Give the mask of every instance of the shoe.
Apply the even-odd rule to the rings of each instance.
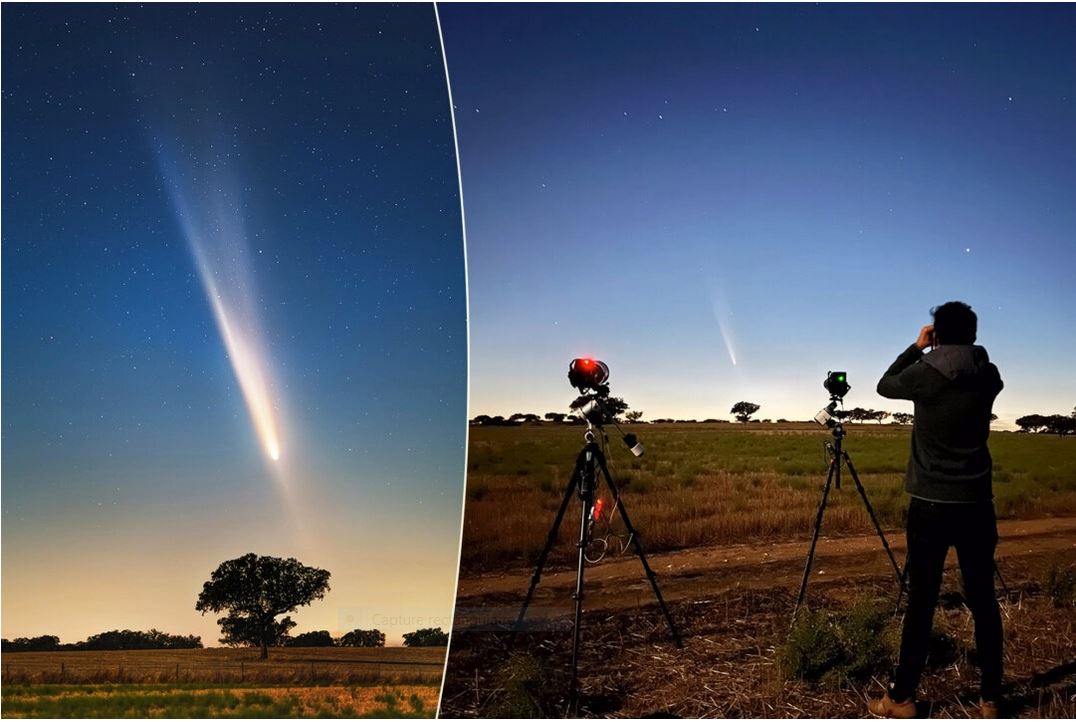
[[[896,702],[892,700],[887,692],[881,699],[873,699],[868,702],[868,711],[873,715],[884,718],[903,719],[914,719],[917,715],[917,711],[914,697],[902,702]]]
[[[996,719],[1000,717],[999,703],[995,701],[989,701],[981,700],[979,705],[980,717],[984,719]]]

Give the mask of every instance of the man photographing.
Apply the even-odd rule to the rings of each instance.
[[[992,496],[992,462],[987,443],[993,401],[1003,386],[997,367],[990,363],[986,349],[976,344],[977,316],[967,304],[953,301],[932,309],[934,324],[923,327],[916,342],[898,357],[881,378],[876,391],[886,398],[914,401],[914,425],[905,488],[911,497],[907,517],[907,555],[908,603],[903,627],[898,666],[886,695],[869,703],[869,711],[878,716],[908,719],[916,716],[915,693],[924,666],[948,548],[956,547],[967,603],[974,617],[976,646],[981,669],[981,715],[987,718],[998,717],[1002,675],[1002,624],[993,581],[995,570],[994,552],[998,538]]]

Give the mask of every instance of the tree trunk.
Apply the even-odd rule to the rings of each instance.
[[[260,658],[264,660],[268,658],[268,643],[264,636],[261,642],[261,649]]]

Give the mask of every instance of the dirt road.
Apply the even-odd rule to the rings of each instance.
[[[777,543],[712,547],[649,555],[652,568],[657,572],[661,590],[668,601],[704,601],[710,596],[735,589],[763,589],[798,585],[810,540]],[[529,569],[493,575],[460,578],[456,628],[512,621],[532,576]],[[820,538],[812,571],[811,589],[885,574],[892,571],[879,539],[875,533],[852,537]],[[1018,563],[1021,557],[1058,555],[1076,559],[1076,517],[999,521],[998,564],[1003,575],[1008,563]],[[585,607],[589,610],[617,610],[633,608],[653,602],[653,596],[638,559],[631,552],[587,566]],[[569,613],[573,604],[571,596],[575,581],[575,570],[561,568],[544,573],[528,619],[550,618]],[[887,535],[899,565],[904,563],[905,543],[903,531],[887,529]],[[955,552],[950,553],[948,565],[956,566]]]

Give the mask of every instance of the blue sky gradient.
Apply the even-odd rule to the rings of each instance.
[[[50,633],[70,642],[106,629],[155,627],[217,641],[216,623],[194,611],[195,596],[218,562],[249,552],[295,557],[333,572],[331,596],[295,616],[301,630],[380,626],[392,643],[417,626],[445,626],[452,605],[460,519],[466,400],[466,332],[463,251],[451,120],[435,18],[431,6],[160,5],[138,6],[5,5],[3,12],[3,632],[6,637]],[[199,275],[178,197],[197,226],[223,299],[244,301],[239,327],[257,326],[281,436],[281,462],[269,462],[255,432]],[[374,613],[405,620],[394,626],[376,623]]]
[[[761,404],[760,418],[809,419],[827,400],[821,383],[828,369],[847,369],[852,387],[847,404],[900,411],[911,405],[878,398],[874,384],[894,357],[915,338],[931,307],[956,298],[970,303],[980,315],[980,335],[1008,385],[995,406],[1004,423],[1026,412],[1069,412],[1076,403],[1076,237],[1076,12],[1069,6],[796,6],[676,5],[498,7],[451,4],[441,13],[458,126],[468,229],[472,414],[563,411],[573,396],[565,377],[568,359],[589,353],[610,363],[613,391],[651,418],[729,418],[730,405],[744,398]]]

